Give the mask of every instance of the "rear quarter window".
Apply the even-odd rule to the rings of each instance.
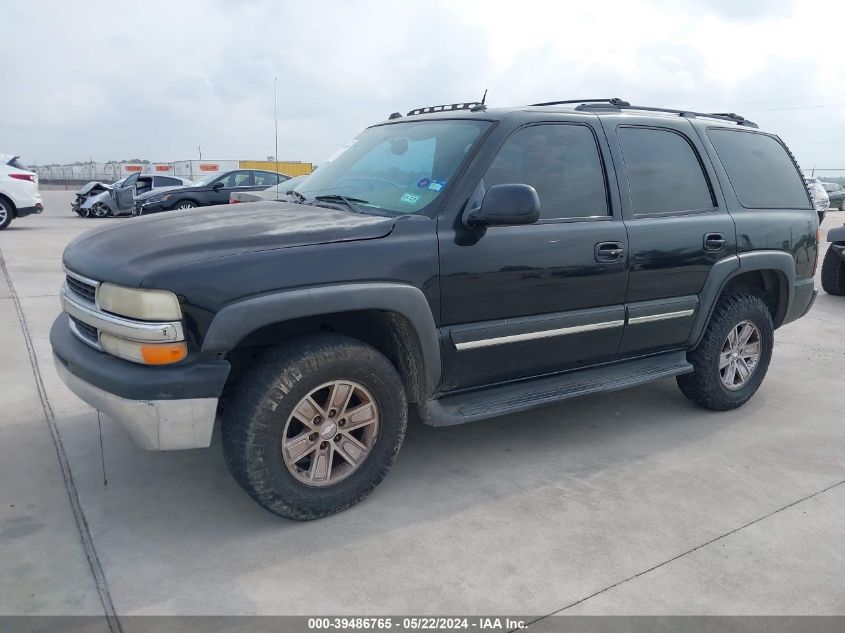
[[[710,128],[707,132],[742,207],[753,209],[786,209],[793,208],[808,209],[812,208],[807,192],[798,169],[782,143],[774,137],[764,134],[741,130]]]

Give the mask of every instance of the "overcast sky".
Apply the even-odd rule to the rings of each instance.
[[[845,2],[794,3],[780,0],[656,0],[641,2],[551,2],[472,0],[378,1],[258,0],[102,2],[30,1],[3,3],[3,61],[0,65],[0,152],[20,154],[29,163],[140,158],[164,161],[196,157],[199,145],[205,158],[264,158],[273,153],[273,81],[278,75],[279,159],[319,162],[367,125],[418,106],[479,99],[486,87],[490,106],[508,106],[555,99],[620,96],[634,103],[712,111],[736,111],[784,137],[804,167],[845,167]]]

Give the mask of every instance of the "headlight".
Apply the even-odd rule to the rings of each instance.
[[[97,290],[96,300],[100,309],[121,316],[149,321],[166,321],[181,320],[182,314],[178,299],[173,292],[162,290],[141,290],[124,287],[109,283],[102,283]]]
[[[179,362],[187,356],[187,347],[184,341],[173,343],[147,343],[132,341],[103,332],[100,335],[100,343],[104,351],[114,356],[137,363],[151,365],[164,365]]]

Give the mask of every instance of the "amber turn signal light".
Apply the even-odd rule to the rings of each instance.
[[[153,365],[160,365],[176,363],[184,359],[187,355],[187,347],[184,341],[170,344],[141,344],[140,349],[142,358],[146,364]]]

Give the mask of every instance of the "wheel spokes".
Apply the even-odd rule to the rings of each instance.
[[[754,326],[749,323],[747,323],[740,326],[740,330],[738,334],[738,339],[736,343],[736,347],[741,348],[745,346],[749,341],[755,330]]]
[[[347,432],[372,424],[376,419],[376,410],[373,403],[369,402],[357,407],[345,413],[346,424],[343,430]]]
[[[319,482],[326,482],[330,479],[332,468],[333,447],[330,443],[326,443],[324,449],[322,446],[313,454],[311,464],[308,473],[308,478],[316,483]]]
[[[314,428],[314,420],[318,418],[325,418],[325,412],[310,395],[299,402],[293,413],[294,416],[308,428]]]
[[[287,453],[289,462],[296,463],[309,454],[319,445],[319,441],[310,439],[311,435],[310,429],[292,439],[285,442],[284,449]]]
[[[753,341],[748,343],[740,349],[740,353],[741,357],[746,358],[752,358],[756,359],[760,353],[760,341]]]
[[[337,416],[341,417],[345,414],[347,406],[354,391],[353,385],[346,383],[338,382],[333,387],[326,408],[330,410],[334,409]]]
[[[338,454],[352,466],[356,466],[367,453],[367,447],[352,436],[344,433],[339,440],[335,440],[335,448]]]

